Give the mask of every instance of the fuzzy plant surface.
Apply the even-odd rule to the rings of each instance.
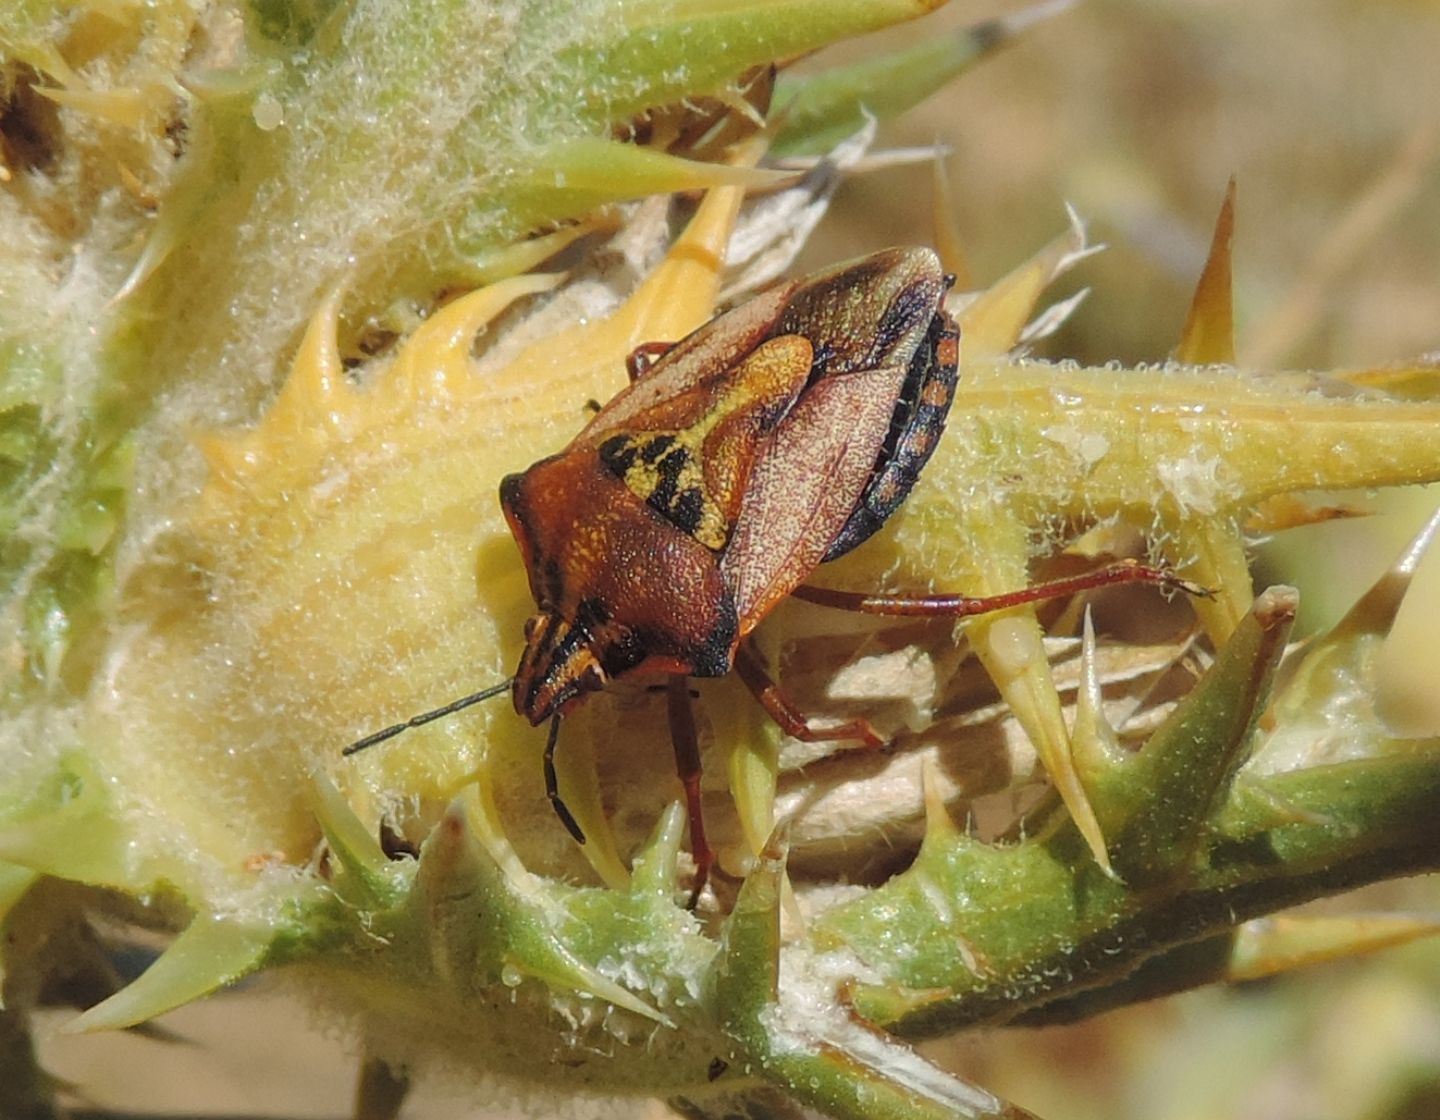
[[[5,657],[0,759],[0,1113],[61,1114],[28,1043],[28,1013],[50,1002],[84,1007],[72,1030],[127,1029],[257,972],[280,971],[360,1040],[359,1116],[394,1115],[408,1080],[437,1065],[555,1093],[666,1097],[686,1116],[996,1117],[1024,1112],[927,1064],[907,1043],[967,1026],[1049,1024],[1216,980],[1252,977],[1433,932],[1409,917],[1246,924],[1292,904],[1440,864],[1440,739],[1411,737],[1385,722],[1379,658],[1428,534],[1334,628],[1292,646],[1295,589],[1251,587],[1246,540],[1331,514],[1306,493],[1440,481],[1440,405],[1426,369],[1290,373],[1236,368],[1230,296],[1231,196],[1173,360],[1139,369],[1031,361],[1024,350],[1071,309],[1042,306],[1047,285],[1089,252],[1078,224],[990,288],[949,298],[962,335],[960,377],[947,432],[913,493],[881,533],[814,579],[864,592],[996,594],[1139,554],[1205,591],[1177,604],[1144,587],[1096,610],[1067,602],[954,620],[877,619],[786,601],[756,633],[762,656],[816,717],[866,715],[891,742],[883,754],[785,738],[732,677],[693,682],[717,872],[696,905],[664,698],[623,681],[566,716],[558,788],[588,840],[577,846],[549,808],[540,770],[545,737],[498,700],[347,759],[346,743],[511,674],[535,603],[496,497],[500,478],[560,449],[626,381],[625,358],[642,343],[675,341],[783,273],[844,169],[863,157],[871,113],[903,109],[1023,26],[1025,17],[805,80],[769,65],[932,8],[921,0],[565,0],[471,4],[27,3],[0,25],[0,501]],[[121,987],[106,951],[125,928],[174,936],[141,978]]]

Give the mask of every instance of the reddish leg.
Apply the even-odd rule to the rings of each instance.
[[[798,599],[834,608],[885,615],[931,617],[964,617],[996,611],[1024,604],[1047,601],[1106,586],[1131,583],[1149,583],[1209,599],[1211,592],[1166,570],[1129,561],[1122,561],[1081,575],[1039,583],[1019,590],[986,597],[971,597],[956,595],[904,596],[878,595],[806,586],[797,587],[793,593]]]
[[[687,907],[693,909],[707,882],[714,859],[714,854],[707,841],[704,827],[700,785],[702,770],[698,741],[690,700],[687,677],[672,674],[667,680],[667,708],[678,776],[685,792],[690,829],[691,849],[696,865],[696,878]]]
[[[770,677],[760,660],[747,643],[740,644],[736,654],[735,669],[742,680],[766,712],[785,733],[803,742],[823,742],[839,740],[859,740],[868,748],[877,749],[885,746],[886,742],[866,719],[860,718],[829,726],[812,729],[806,716],[794,706]]]
[[[669,342],[646,342],[638,345],[630,352],[626,359],[626,366],[630,381],[633,383],[642,377],[656,361],[672,348],[674,344]]]

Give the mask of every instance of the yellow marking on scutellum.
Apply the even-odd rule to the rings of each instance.
[[[784,397],[797,380],[796,369],[808,371],[813,354],[809,342],[800,336],[783,336],[768,340],[743,362],[719,399],[694,424],[682,429],[640,432],[624,438],[620,446],[635,453],[635,461],[624,471],[623,482],[642,500],[649,501],[667,473],[660,465],[678,458],[675,492],[666,507],[676,515],[689,494],[699,494],[701,512],[695,527],[683,526],[701,543],[716,552],[725,547],[733,526],[728,522],[718,500],[707,490],[703,467],[706,439],[721,423],[746,410],[761,407],[766,400]],[[657,438],[669,437],[673,441],[654,460],[646,461],[642,454]]]
[[[693,537],[708,548],[718,551],[726,545],[730,529],[719,506],[706,490],[700,459],[705,432],[697,425],[690,428],[663,432],[648,432],[625,438],[622,446],[635,452],[636,458],[622,476],[626,486],[642,500],[650,501],[666,473],[661,466],[673,460],[680,461],[675,473],[675,491],[666,505],[670,513],[677,517],[687,496],[694,494],[699,496],[700,512],[698,522],[688,530]],[[656,438],[670,435],[673,441],[660,455],[649,461],[644,458],[644,451]],[[713,419],[707,427],[714,427]]]

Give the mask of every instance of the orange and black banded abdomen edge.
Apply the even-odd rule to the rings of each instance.
[[[877,460],[870,480],[855,509],[826,552],[821,562],[832,561],[855,548],[874,534],[906,499],[933,453],[944,430],[958,379],[959,329],[953,318],[943,308],[934,313],[924,341],[913,353],[903,390],[897,400],[887,436]]]

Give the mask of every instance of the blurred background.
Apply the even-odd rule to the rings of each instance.
[[[1440,363],[1440,4],[1319,0],[1091,0],[1045,21],[881,133],[890,146],[941,144],[975,287],[992,283],[1063,227],[1068,202],[1107,249],[1064,279],[1091,292],[1060,333],[1041,344],[1039,355],[1088,363],[1164,361],[1177,340],[1229,177],[1236,177],[1235,307],[1238,362],[1254,371],[1348,369]],[[1074,1027],[985,1033],[927,1045],[926,1054],[1049,1120],[1428,1120],[1440,1117],[1440,945],[1433,941],[1258,983],[1202,991],[1112,1013]],[[1302,629],[1337,620],[1440,505],[1440,488],[1400,493],[1326,496],[1375,514],[1289,531],[1258,550],[1257,582],[1295,581],[1302,588]],[[845,184],[809,252],[809,264],[929,236],[933,171],[921,164],[857,177]],[[1440,734],[1440,558],[1430,557],[1386,655],[1404,684],[1416,733]],[[1434,878],[1387,885],[1324,904],[1324,912],[1413,911],[1440,918],[1440,884]],[[938,32],[1015,6],[956,5],[886,39]]]
[[[1440,5],[1426,0],[1090,0],[1041,23],[906,117],[881,129],[880,147],[942,146],[975,287],[995,280],[1064,228],[1069,202],[1108,249],[1065,279],[1091,294],[1040,355],[1086,362],[1163,362],[1178,337],[1228,178],[1237,177],[1236,311],[1240,364],[1258,371],[1409,366],[1440,353]],[[927,1055],[1050,1120],[1430,1120],[1440,1116],[1440,944],[1430,942],[1259,983],[1214,989],[1113,1013],[1072,1028],[992,1032],[925,1046]],[[47,1037],[45,1065],[95,1108],[165,1114],[332,1118],[347,1115],[355,1065],[344,1040],[274,987],[213,999],[161,1020],[170,1042],[131,1036]],[[1385,567],[1440,502],[1436,492],[1338,496],[1377,515],[1295,530],[1259,550],[1261,579],[1298,581],[1309,627],[1335,618]],[[858,175],[845,185],[801,262],[801,270],[890,244],[932,242],[933,170],[920,164]],[[1400,624],[1417,635],[1386,655],[1411,674],[1416,726],[1440,734],[1440,659],[1433,622],[1440,607],[1440,563],[1430,562]],[[459,1090],[432,1082],[406,1108],[413,1120],[547,1114],[545,1106],[516,1104],[506,1091]],[[816,59],[856,58],[1010,11],[1019,5],[956,3],[931,18]],[[1414,911],[1440,917],[1440,893],[1434,880],[1392,884],[1326,904],[1329,912]],[[663,1117],[662,1105],[580,1105],[568,1114]]]

